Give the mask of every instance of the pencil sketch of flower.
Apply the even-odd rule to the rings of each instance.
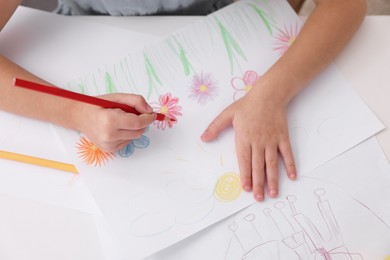
[[[201,73],[200,75],[198,74],[194,75],[191,86],[189,98],[190,98],[197,101],[199,105],[205,105],[208,101],[212,101],[218,94],[218,90],[216,82],[213,79],[211,74],[209,73]]]
[[[247,71],[242,78],[240,77],[235,77],[231,80],[231,84],[235,91],[233,96],[233,100],[235,101],[242,97],[251,90],[254,84],[260,76],[255,72],[253,71]]]
[[[144,149],[148,147],[150,143],[150,139],[145,135],[143,135],[139,138],[131,140],[129,144],[125,147],[117,152],[122,157],[129,157],[134,153],[135,149],[135,148]]]
[[[77,155],[88,165],[101,166],[105,164],[107,161],[112,160],[115,156],[115,154],[111,152],[105,152],[101,150],[86,138],[85,137],[81,137],[76,147],[78,150]]]
[[[299,32],[299,26],[296,22],[295,27],[292,23],[288,29],[285,25],[284,30],[278,29],[278,31],[275,36],[276,42],[273,44],[276,46],[273,50],[279,52],[280,55],[283,55],[293,43],[295,40]]]
[[[166,127],[172,128],[173,124],[177,123],[177,117],[182,115],[181,111],[182,107],[178,105],[179,99],[180,98],[175,97],[170,93],[165,93],[167,94],[160,95],[159,100],[158,102],[154,102],[150,104],[155,112],[163,114],[174,120],[169,120],[157,121],[157,119],[154,123],[157,127],[158,129],[165,130]]]

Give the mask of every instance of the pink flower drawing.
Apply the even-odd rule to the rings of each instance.
[[[295,40],[299,32],[299,26],[296,22],[295,26],[291,24],[289,28],[288,29],[285,25],[284,30],[278,29],[278,31],[275,36],[276,42],[273,44],[276,46],[273,50],[279,52],[280,55],[283,55],[293,43]]]
[[[235,101],[242,97],[251,90],[254,84],[259,77],[259,76],[256,72],[252,71],[247,71],[242,78],[240,77],[235,77],[231,80],[231,84],[235,91],[233,96],[233,100]]]
[[[200,75],[198,74],[193,76],[190,92],[189,98],[190,98],[197,101],[199,105],[205,105],[208,101],[212,101],[218,94],[218,90],[216,82],[213,79],[211,74],[209,73],[201,73]]]
[[[154,123],[158,129],[165,130],[166,126],[167,126],[172,129],[173,125],[173,124],[177,123],[177,117],[182,115],[181,111],[182,107],[178,105],[179,99],[180,98],[174,97],[173,97],[171,93],[167,93],[159,96],[159,102],[157,102],[151,103],[152,107],[155,112],[163,114],[174,120],[170,120],[156,121]]]

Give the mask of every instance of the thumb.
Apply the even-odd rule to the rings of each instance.
[[[204,132],[201,136],[201,138],[204,142],[208,142],[213,140],[225,129],[231,126],[232,126],[232,117],[230,113],[226,110],[221,113],[212,121]]]
[[[141,125],[142,127],[146,127],[152,123],[153,123],[156,118],[157,114],[155,113],[148,113],[146,114],[142,114],[139,116],[137,117],[140,119]]]

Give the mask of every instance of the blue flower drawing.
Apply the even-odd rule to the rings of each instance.
[[[131,140],[129,144],[124,148],[117,152],[122,157],[129,157],[134,153],[135,149],[135,148],[144,149],[148,147],[150,143],[150,139],[147,136],[143,135],[140,138]]]

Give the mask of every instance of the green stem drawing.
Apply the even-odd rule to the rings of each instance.
[[[147,99],[149,99],[152,93],[154,84],[155,81],[161,85],[163,85],[162,84],[158,76],[157,75],[156,71],[153,66],[148,56],[144,52],[144,61],[147,74],[148,78],[148,90]]]
[[[95,75],[93,73],[93,81],[95,88],[96,94],[100,94],[99,87],[97,83]],[[100,73],[100,68],[99,71]]]
[[[272,30],[271,25],[268,20],[267,18],[267,14],[261,9],[255,5],[253,4],[249,4],[247,5],[251,6],[254,10],[259,16],[263,22],[270,34],[271,35],[273,35],[273,31]]]
[[[247,60],[242,50],[237,42],[228,31],[224,25],[216,18],[215,18],[218,24],[221,34],[226,50],[227,51],[230,63],[231,70],[231,74],[233,74],[233,59],[235,59],[235,57],[233,51],[240,55],[243,60],[247,61]]]

